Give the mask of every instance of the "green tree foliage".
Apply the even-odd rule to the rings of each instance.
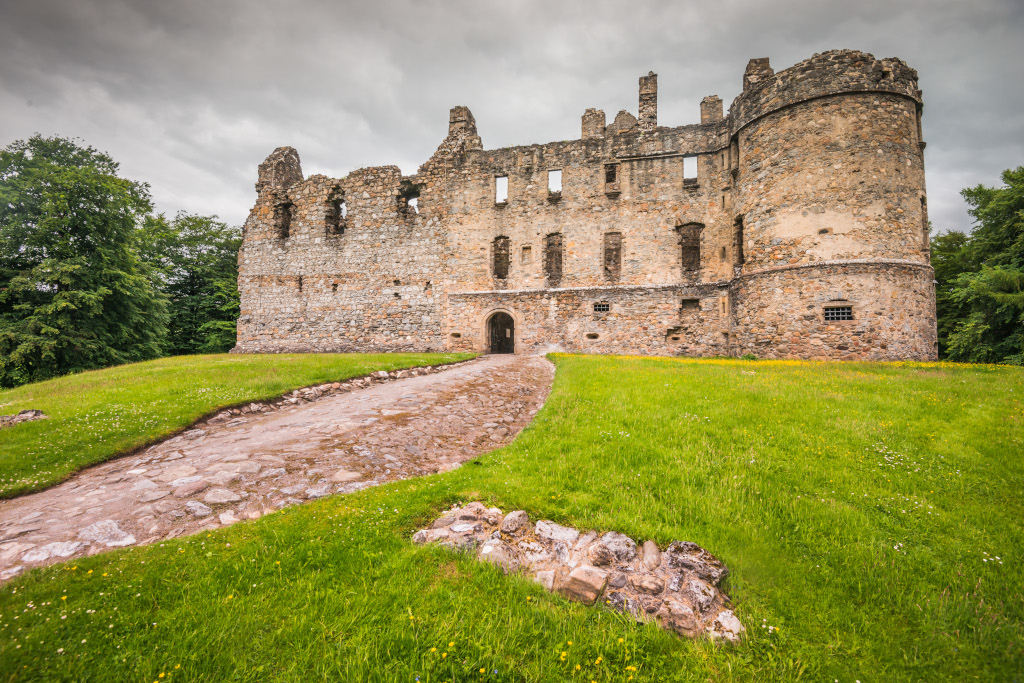
[[[970,206],[969,211],[977,224],[971,234],[953,231],[932,239],[932,259],[936,272],[940,352],[951,360],[1024,364],[1024,166],[1003,172],[1004,187],[994,188],[980,186],[963,190],[962,194]]]
[[[167,319],[163,298],[151,283],[149,267],[139,259],[136,248],[138,229],[151,208],[148,185],[117,177],[118,164],[107,155],[59,137],[46,138],[36,135],[26,141],[17,141],[0,151],[0,386],[10,386],[70,372],[159,357]]]
[[[160,289],[168,298],[168,333],[164,343],[164,352],[169,355],[225,352],[234,346],[236,339],[236,322],[239,312],[239,296],[237,286],[237,259],[241,241],[240,229],[228,226],[213,216],[202,216],[180,213],[168,221],[162,214],[148,219],[143,230],[143,255],[155,268]]]

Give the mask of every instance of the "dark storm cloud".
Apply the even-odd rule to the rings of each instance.
[[[1024,162],[1024,90],[1019,85],[1024,54],[1024,7],[1016,0],[827,3],[806,1],[644,2],[443,1],[350,3],[298,0],[288,3],[237,1],[0,0],[0,145],[37,133],[79,137],[119,159],[125,176],[150,182],[159,210],[213,213],[240,224],[252,202],[256,165],[278,145],[297,147],[306,173],[342,174],[364,165],[397,164],[410,173],[429,156],[446,131],[448,108],[463,103],[473,110],[486,148],[577,137],[584,108],[603,107],[610,118],[620,109],[636,110],[637,76],[653,69],[660,74],[659,121],[666,126],[697,122],[701,97],[718,93],[728,105],[738,93],[747,59],[767,55],[778,70],[829,48],[851,48],[902,58],[919,71],[926,104],[924,120],[929,201],[934,224],[941,230],[969,225],[958,191],[969,184],[997,184],[999,171]]]

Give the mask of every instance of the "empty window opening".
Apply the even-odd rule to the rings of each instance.
[[[741,215],[736,217],[734,224],[734,237],[733,246],[735,258],[735,265],[740,266],[744,264],[744,253],[743,249],[744,229],[743,216]]]
[[[698,178],[698,156],[687,156],[683,158],[683,175],[684,181],[696,181]]]
[[[462,337],[461,333],[456,332],[452,332],[454,333],[451,333],[451,337],[457,339]]]
[[[727,259],[727,251],[726,247],[722,246],[720,252],[720,261],[724,263]]]
[[[399,192],[397,202],[399,214],[408,217],[416,216],[419,212],[418,205],[418,199],[420,195],[420,186],[413,183],[407,180],[403,180],[399,188]]]
[[[274,215],[275,226],[279,238],[284,239],[289,237],[293,211],[293,204],[289,202],[285,202],[275,206]]]
[[[597,340],[600,336],[596,333],[587,333],[585,337],[589,340]]]
[[[562,276],[563,258],[563,241],[561,233],[553,233],[546,236],[545,240],[544,261],[544,272],[550,286],[555,286],[559,283]]]
[[[686,317],[698,315],[700,311],[700,303],[699,299],[693,298],[683,298],[680,303],[680,317]]]
[[[595,313],[601,313],[610,311],[610,304],[607,302],[598,302],[593,304],[593,309]]]
[[[700,243],[701,235],[704,225],[697,223],[690,223],[676,227],[679,242],[681,257],[681,267],[684,272],[692,272],[700,270]]]
[[[523,246],[521,250],[521,264],[528,264],[532,262],[532,246]]]
[[[345,233],[347,210],[345,200],[339,197],[331,200],[325,212],[326,233],[329,235],[341,235]]]
[[[854,320],[853,311],[853,306],[830,306],[824,308],[824,319],[826,322],[837,321],[850,321]]]
[[[498,236],[493,241],[493,252],[492,273],[494,278],[499,279],[505,279],[508,277],[510,264],[510,238],[503,236]]]
[[[495,178],[495,204],[505,204],[508,200],[508,176],[499,176]]]
[[[303,291],[303,284],[304,284],[302,275],[298,275],[298,291],[301,292]]]
[[[619,184],[618,175],[619,165],[614,163],[612,164],[606,164],[604,168],[605,176],[605,191],[611,193],[619,192]]]
[[[562,190],[562,170],[548,170],[548,190],[550,194],[560,194]]]
[[[604,239],[603,250],[604,254],[603,265],[605,278],[611,280],[616,280],[620,277],[621,267],[622,235],[618,232],[610,232],[604,234]]]

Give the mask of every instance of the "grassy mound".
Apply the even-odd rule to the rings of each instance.
[[[24,409],[40,409],[50,419],[24,423],[0,430],[0,498],[48,487],[63,480],[77,470],[153,442],[191,424],[195,420],[221,407],[276,397],[295,388],[363,375],[375,371],[454,362],[470,358],[473,354],[332,354],[236,355],[222,354],[174,357],[72,375],[0,392],[0,414],[12,414]]]
[[[833,364],[576,357],[561,357],[552,396],[533,424],[511,445],[445,474],[318,501],[220,531],[116,552],[34,572],[0,588],[0,669],[16,680],[486,681],[927,680],[1014,680],[1024,669],[1024,572],[1021,567],[1024,469],[1024,374],[1016,369],[943,365]],[[473,498],[575,526],[622,530],[640,539],[696,541],[722,558],[733,572],[728,588],[750,636],[736,648],[689,642],[608,611],[567,602],[532,583],[440,549],[415,547],[407,539],[444,506]]]

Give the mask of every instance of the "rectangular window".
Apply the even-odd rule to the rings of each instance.
[[[499,176],[495,178],[495,203],[500,204],[508,203],[508,176]]]
[[[610,304],[606,302],[597,302],[599,303],[594,303],[593,308],[594,312],[598,313],[605,312],[610,312]]]
[[[521,250],[521,264],[528,264],[532,262],[532,246],[523,246]]]
[[[605,192],[611,194],[618,193],[620,188],[618,177],[619,164],[614,163],[604,165],[605,181]]]
[[[830,306],[824,308],[824,320],[828,322],[833,321],[850,321],[854,319],[852,306]]]
[[[683,160],[683,175],[684,181],[696,181],[698,178],[698,156],[686,156]]]
[[[698,315],[700,311],[700,304],[699,299],[693,298],[686,298],[681,300],[680,305],[680,317],[689,317]]]
[[[743,248],[744,234],[744,229],[743,216],[741,215],[736,217],[734,224],[734,233],[733,252],[735,256],[735,265],[743,266],[745,260]]]
[[[685,272],[693,272],[700,270],[700,242],[701,232],[704,226],[696,223],[690,223],[676,228],[678,235],[681,254],[682,270]]]
[[[278,237],[284,240],[290,236],[290,229],[292,218],[293,204],[285,202],[276,206],[274,215]]]
[[[563,248],[562,233],[553,233],[546,236],[545,240],[544,263],[544,271],[550,286],[556,286],[560,281],[562,275],[563,255],[562,250]]]
[[[510,238],[501,236],[494,239],[493,244],[493,267],[492,271],[495,279],[507,279],[509,271],[510,261]]]
[[[612,280],[616,280],[620,277],[621,267],[622,235],[617,232],[610,232],[604,234],[604,242],[603,246],[604,258],[604,275],[606,279]]]
[[[562,190],[562,170],[548,170],[548,191],[552,194],[560,194]]]

